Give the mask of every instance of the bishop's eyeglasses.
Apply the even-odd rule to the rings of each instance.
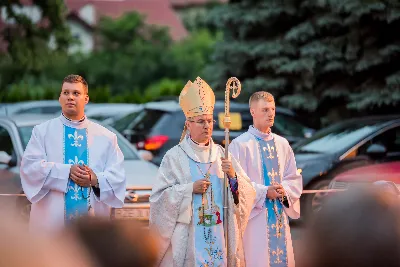
[[[196,121],[190,120],[188,121],[193,122],[199,125],[200,126],[205,127],[207,123],[209,125],[214,125],[212,126],[216,125],[216,120],[203,120],[201,119]]]

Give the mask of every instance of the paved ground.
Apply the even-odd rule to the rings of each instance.
[[[295,262],[298,261],[300,254],[300,252],[299,251],[302,244],[302,241],[304,237],[304,234],[305,226],[298,224],[296,224],[291,226],[291,231],[293,246],[293,248],[295,256]]]

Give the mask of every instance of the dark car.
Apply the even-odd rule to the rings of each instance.
[[[338,123],[317,132],[310,138],[296,143],[293,147],[298,168],[301,172],[303,177],[303,188],[306,190],[314,190],[327,189],[333,177],[347,170],[373,163],[398,160],[400,156],[400,115],[386,116],[356,118]],[[317,193],[315,194],[303,194],[301,203],[302,211],[302,216],[306,218],[310,213],[318,211],[325,193]]]
[[[159,166],[164,155],[169,149],[178,144],[184,127],[185,117],[177,101],[162,101],[145,104],[142,110],[128,115],[112,124],[115,129],[119,131],[139,149],[144,149],[153,152],[154,156],[153,162]],[[311,136],[314,131],[301,123],[293,112],[287,109],[276,107],[276,113],[275,124],[273,128],[274,132],[287,138],[289,142],[293,143],[307,137]],[[252,123],[252,118],[250,114],[248,105],[240,103],[230,103],[230,114],[232,122],[230,132],[230,140],[231,140],[243,133]],[[214,128],[213,139],[216,143],[224,145],[225,134],[223,125],[224,113],[224,101],[216,101],[214,112],[214,118],[217,122]]]

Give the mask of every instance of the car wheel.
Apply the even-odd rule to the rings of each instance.
[[[302,202],[302,212],[304,215],[302,216],[306,221],[316,214],[321,210],[324,199],[326,197],[327,193],[322,192],[318,192],[318,193],[303,194],[304,198]],[[309,190],[321,190],[328,189],[330,181],[331,180],[319,180],[321,181],[317,181],[307,188]]]

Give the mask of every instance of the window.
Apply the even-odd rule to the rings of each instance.
[[[335,153],[350,148],[355,145],[361,140],[376,132],[381,127],[381,123],[376,121],[370,120],[372,121],[352,121],[344,123],[339,123],[326,128],[320,131],[311,137],[295,144],[293,147],[294,153]]]
[[[272,129],[272,130],[276,129],[276,131],[282,135],[287,136],[301,137],[305,137],[305,133],[306,127],[303,125],[293,117],[291,116],[278,113],[276,113],[274,125]]]
[[[119,119],[112,124],[112,125],[117,131],[122,132],[127,129],[134,119],[138,116],[139,112],[133,112]]]
[[[31,137],[33,129],[33,126],[26,126],[24,127],[19,127],[19,132],[21,137],[21,141],[23,145],[23,147],[24,151]]]
[[[152,129],[160,119],[166,112],[164,111],[149,109],[144,109],[143,111],[139,113],[133,124],[132,130],[137,131],[139,132],[148,130],[148,131]]]
[[[61,107],[59,106],[46,106],[44,107],[37,107],[24,109],[16,112],[16,114],[27,114],[25,113],[34,114],[54,114],[58,112],[61,112]]]
[[[13,155],[12,154],[14,150],[13,145],[10,134],[9,133],[7,129],[1,126],[0,127],[0,151],[4,151],[5,152],[9,155]]]
[[[365,155],[367,150],[370,145],[375,144],[379,144],[385,146],[387,150],[388,155],[392,154],[399,155],[400,153],[400,127],[395,127],[384,132],[373,138],[366,143],[358,149],[358,155]]]

